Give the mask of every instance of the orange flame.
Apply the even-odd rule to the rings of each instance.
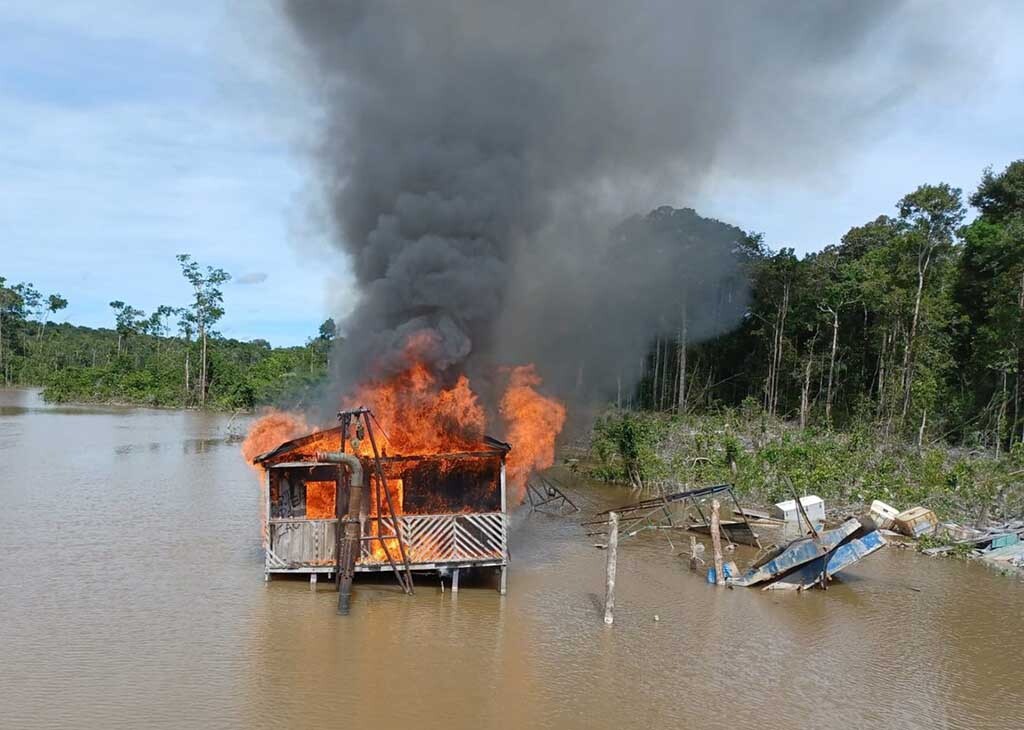
[[[500,403],[500,412],[507,424],[507,440],[514,446],[507,459],[508,483],[512,490],[509,496],[514,499],[513,504],[520,504],[525,494],[526,482],[531,472],[548,468],[554,463],[556,439],[563,427],[566,419],[566,407],[555,399],[541,395],[535,388],[543,383],[532,364],[511,369],[509,384]]]
[[[369,497],[367,529],[370,536],[384,536],[383,541],[379,539],[369,542],[370,555],[370,562],[386,562],[389,551],[392,560],[400,561],[400,548],[397,538],[385,537],[389,534],[394,534],[393,527],[390,521],[390,514],[387,498],[382,491],[378,497],[379,484],[374,480],[369,491]],[[387,479],[387,492],[390,496],[392,506],[396,515],[403,515],[403,502],[404,484],[402,479]],[[378,513],[378,498],[383,509]],[[378,514],[383,515],[383,526],[381,519],[377,519]],[[386,543],[387,551],[385,547],[382,543]]]
[[[418,359],[419,352],[429,344],[427,335],[417,335],[410,339],[404,355],[411,363],[406,370],[387,380],[366,383],[343,403],[348,408],[368,406],[380,424],[384,424],[389,453],[409,456],[478,449],[484,435],[486,419],[484,410],[465,376],[461,374],[450,388],[441,387],[425,363]],[[364,454],[372,453],[370,445],[364,442],[359,449]],[[378,449],[383,448],[378,435]]]
[[[345,408],[368,406],[381,426],[375,429],[378,451],[392,455],[415,456],[479,450],[486,430],[486,414],[467,377],[460,374],[452,385],[445,387],[431,371],[423,355],[431,345],[430,335],[420,334],[411,338],[404,353],[409,366],[391,378],[366,382],[342,402]],[[508,496],[511,505],[523,500],[527,480],[531,472],[547,468],[554,463],[555,442],[566,421],[566,408],[560,401],[537,392],[543,381],[532,364],[509,368],[507,388],[500,402],[499,412],[506,427],[505,438],[513,447],[506,461]],[[247,461],[309,431],[301,416],[272,410],[254,424],[241,449]],[[310,518],[334,516],[333,484],[307,483],[307,511]],[[301,453],[338,449],[337,432],[332,433],[335,443],[328,444],[326,437],[297,450]],[[402,514],[402,481],[387,480],[397,513]],[[369,438],[364,438],[357,448],[362,455],[373,454]],[[376,503],[371,501],[371,514],[375,513]]]
[[[284,442],[306,434],[310,431],[305,420],[301,415],[271,409],[255,422],[250,429],[241,447],[243,455],[247,462],[262,473],[261,467],[252,464],[253,459],[257,456],[272,450]]]
[[[242,445],[241,450],[246,462],[256,470],[260,482],[261,490],[260,508],[261,512],[262,538],[265,547],[267,542],[266,486],[263,467],[252,462],[255,457],[272,450],[282,443],[302,435],[308,432],[308,426],[301,415],[270,409],[252,425]]]

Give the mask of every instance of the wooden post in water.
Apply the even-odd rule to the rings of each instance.
[[[604,622],[610,626],[613,622],[614,595],[616,570],[619,516],[616,512],[610,512],[609,517],[609,534],[607,548],[606,579],[606,590]]]
[[[723,570],[723,561],[721,545],[720,528],[720,504],[718,500],[713,500],[711,508],[711,518],[710,529],[712,541],[716,585],[720,586],[725,584],[725,578]]]

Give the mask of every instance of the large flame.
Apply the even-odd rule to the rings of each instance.
[[[408,369],[387,380],[363,384],[353,395],[342,402],[348,408],[367,406],[385,430],[384,437],[386,444],[378,443],[379,450],[386,446],[389,454],[414,455],[449,453],[455,451],[478,449],[485,431],[486,418],[484,410],[465,376],[460,376],[450,388],[441,387],[424,363],[414,362]],[[360,450],[365,454],[370,453],[370,444],[363,442]]]
[[[282,443],[307,433],[309,429],[301,415],[270,409],[253,424],[242,444],[241,450],[246,462],[257,471],[261,488],[260,507],[261,511],[262,539],[265,547],[267,543],[267,520],[269,516],[266,512],[266,483],[262,467],[253,463],[254,457],[272,450]]]
[[[428,336],[418,335],[410,339],[404,353],[408,365],[404,370],[385,379],[367,381],[341,402],[344,408],[369,407],[375,418],[377,447],[382,454],[407,456],[430,455],[479,450],[488,425],[485,410],[465,375],[459,375],[451,385],[442,384],[422,356],[429,346]],[[560,401],[537,392],[543,381],[532,364],[506,369],[507,386],[499,406],[505,439],[513,445],[506,464],[509,503],[516,504],[522,501],[529,474],[553,465],[556,440],[565,423],[566,409]],[[248,460],[309,431],[302,416],[272,410],[254,424],[241,449]],[[314,483],[315,488],[307,493],[309,516],[333,517],[333,485]],[[398,514],[402,511],[402,483],[388,484]],[[372,455],[372,447],[367,437],[358,445],[361,455]],[[320,443],[309,445],[310,454],[323,449]],[[375,494],[370,503],[371,514],[376,514]]]
[[[545,469],[553,464],[555,456],[555,442],[564,425],[566,418],[566,407],[554,398],[541,395],[535,388],[543,383],[532,364],[511,369],[508,387],[500,403],[500,412],[507,425],[506,439],[514,446],[507,459],[508,483],[512,488],[512,496],[517,504],[521,502],[525,494],[526,483],[532,471]]]
[[[241,449],[245,460],[262,474],[262,468],[252,463],[255,457],[272,450],[284,442],[309,433],[310,429],[301,415],[277,410],[270,409],[252,425],[242,445]]]

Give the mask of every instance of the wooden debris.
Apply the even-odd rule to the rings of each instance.
[[[716,499],[711,502],[711,519],[710,523],[716,585],[720,586],[725,584],[725,578],[723,570],[723,561],[720,530],[720,502]]]

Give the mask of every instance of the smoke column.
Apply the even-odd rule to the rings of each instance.
[[[693,341],[736,325],[742,309],[735,260],[697,237],[683,256],[652,241],[639,251],[612,229],[628,212],[650,209],[697,186],[724,159],[756,175],[779,175],[820,162],[837,131],[849,136],[866,111],[891,89],[880,78],[871,81],[876,96],[864,97],[845,71],[868,55],[868,43],[900,4],[892,2],[709,3],[678,0],[634,3],[583,1],[295,2],[283,6],[304,53],[303,82],[311,84],[322,100],[324,123],[316,161],[339,246],[349,253],[359,289],[358,303],[341,328],[347,340],[337,357],[336,387],[344,389],[370,374],[385,375],[405,367],[403,346],[412,334],[427,334],[419,353],[441,377],[467,372],[479,387],[499,365],[532,361],[546,380],[560,390],[584,380],[593,394],[607,395],[617,377],[636,378],[643,346],[675,311],[684,284],[697,304],[720,300],[723,288],[737,291],[726,306],[700,306],[691,315]],[[706,235],[741,238],[741,231],[723,226]]]

